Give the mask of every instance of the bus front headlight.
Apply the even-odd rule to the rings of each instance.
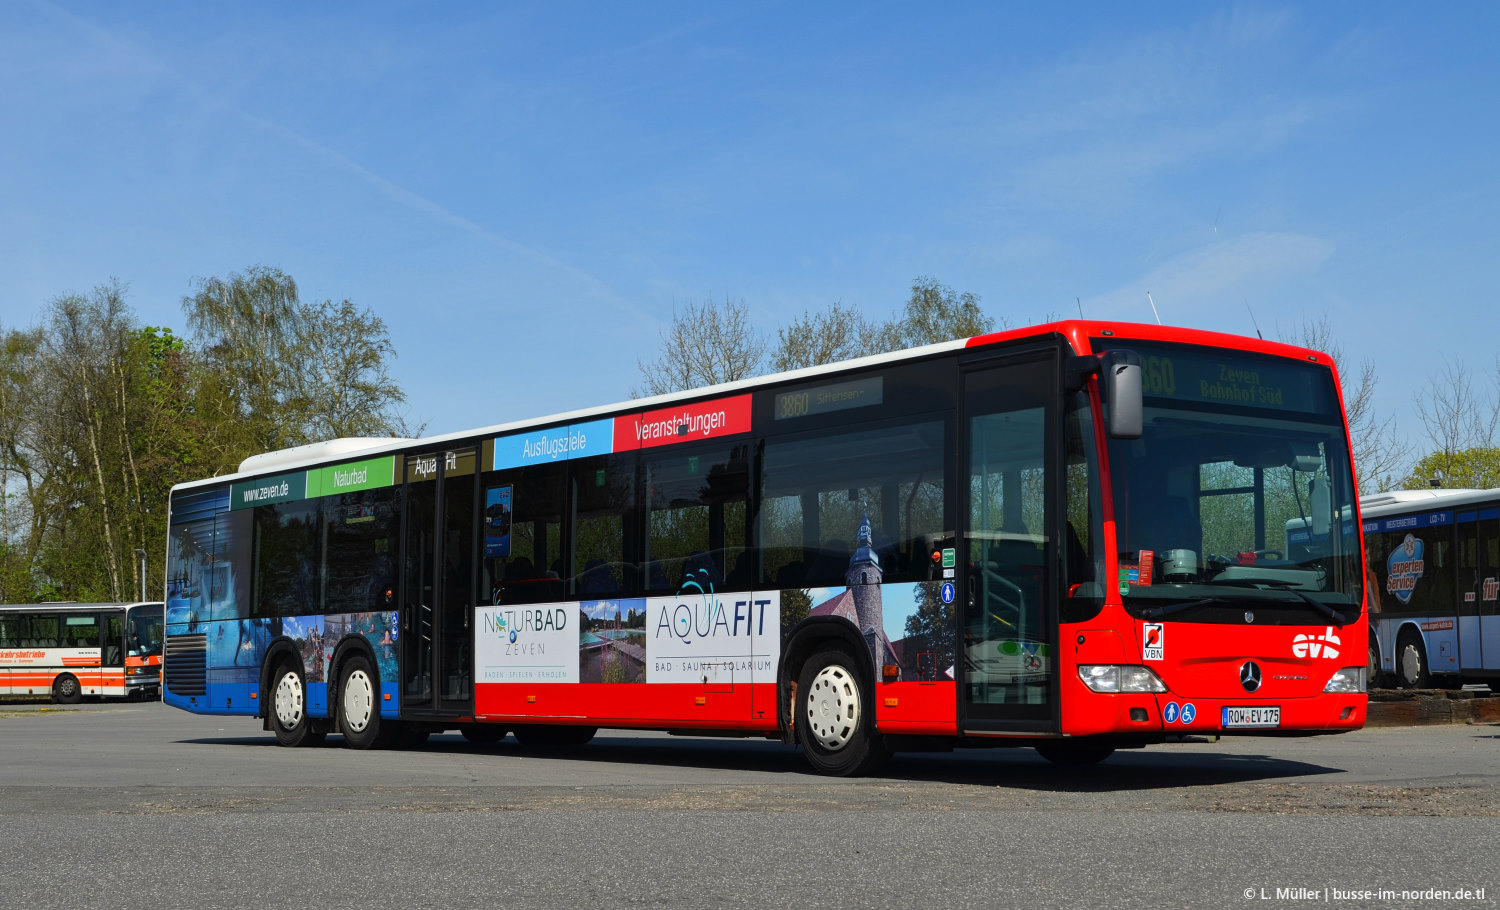
[[[1367,666],[1347,667],[1337,670],[1326,685],[1323,691],[1327,693],[1358,694],[1367,692]]]

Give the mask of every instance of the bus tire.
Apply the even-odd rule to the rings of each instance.
[[[1367,683],[1369,688],[1382,688],[1383,675],[1378,641],[1372,631],[1369,638],[1368,655]]]
[[[597,727],[552,725],[517,725],[513,731],[519,743],[526,748],[548,751],[580,747],[591,741],[597,733]]]
[[[82,687],[79,681],[74,675],[67,673],[62,673],[55,679],[52,689],[52,698],[55,703],[72,705],[80,703],[82,699]]]
[[[490,747],[504,739],[508,731],[502,726],[492,724],[474,723],[460,725],[460,732],[469,743],[479,747]]]
[[[1410,628],[1403,630],[1398,638],[1396,649],[1396,666],[1398,681],[1403,689],[1420,689],[1430,687],[1431,681],[1425,650],[1420,636]]]
[[[326,736],[325,732],[315,729],[313,721],[307,713],[306,685],[301,667],[293,660],[286,660],[278,665],[271,678],[271,725],[279,745],[291,747],[309,747],[321,744]]]
[[[1115,750],[1113,747],[1094,744],[1060,741],[1037,744],[1034,748],[1041,756],[1054,765],[1075,767],[1096,764],[1110,757]]]
[[[860,664],[842,648],[816,652],[803,664],[798,683],[795,722],[799,741],[806,758],[817,772],[833,776],[859,776],[878,770],[891,756],[882,736],[875,729],[874,703],[868,683],[861,680],[857,668]]]
[[[365,655],[355,653],[344,662],[338,692],[338,724],[347,747],[361,750],[383,748],[393,745],[400,737],[400,723],[380,717],[380,696],[378,679]]]

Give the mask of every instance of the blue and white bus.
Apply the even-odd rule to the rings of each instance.
[[[1500,490],[1414,490],[1364,496],[1360,501],[1368,568],[1372,646],[1379,646],[1379,670],[1405,688],[1448,687],[1481,682],[1500,692]]]

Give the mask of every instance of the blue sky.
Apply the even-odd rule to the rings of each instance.
[[[1128,4],[414,4],[21,3],[0,6],[0,325],[30,325],[48,299],[120,279],[143,322],[184,328],[180,302],[196,278],[273,265],[296,277],[305,300],[350,298],[386,319],[400,355],[393,372],[431,434],[622,400],[639,381],[638,359],[653,359],[675,304],[742,297],[764,331],[837,300],[881,318],[898,308],[918,275],[979,295],[989,313],[1017,325],[1073,315],[1150,321],[1149,290],[1165,322],[1239,333],[1285,334],[1325,314],[1339,332],[1346,360],[1380,364],[1379,406],[1420,436],[1410,400],[1448,360],[1491,374],[1500,204],[1500,4]]]

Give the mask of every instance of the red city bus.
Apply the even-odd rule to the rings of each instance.
[[[249,458],[236,475],[182,485],[172,490],[164,699],[193,712],[258,716],[284,745],[312,745],[335,731],[353,748],[418,744],[435,731],[457,729],[479,744],[513,733],[524,745],[581,746],[601,727],[769,737],[797,744],[821,773],[868,773],[896,750],[960,745],[1032,746],[1053,762],[1085,762],[1185,734],[1301,734],[1358,729],[1367,708],[1362,553],[1350,452],[1334,364],[1325,354],[1260,340],[1159,326],[1068,321],[426,440],[344,440]]]

